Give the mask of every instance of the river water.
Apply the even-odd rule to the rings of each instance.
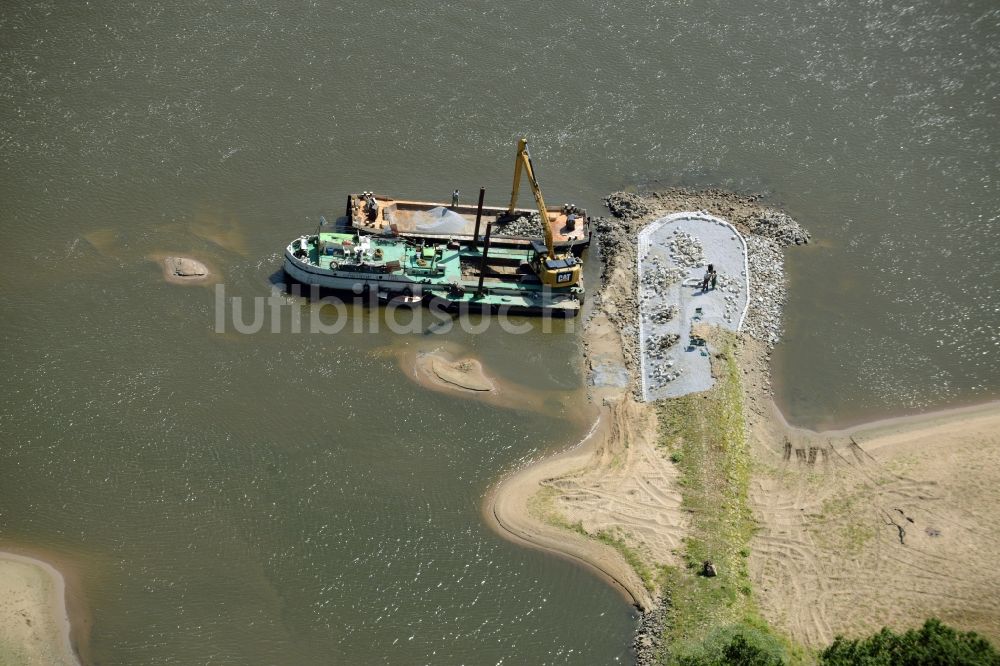
[[[991,2],[848,3],[752,2],[377,3],[90,3],[7,2],[0,9],[0,229],[7,252],[1,266],[0,545],[43,549],[75,564],[94,626],[86,653],[92,663],[335,663],[598,664],[626,662],[633,613],[615,592],[575,565],[499,540],[480,521],[480,498],[500,471],[580,436],[587,426],[577,367],[578,333],[557,327],[515,336],[493,327],[481,334],[321,334],[216,332],[213,289],[166,285],[149,255],[191,252],[218,269],[229,297],[266,297],[277,278],[283,244],[342,211],[346,192],[361,190],[444,200],[456,186],[468,200],[485,184],[492,204],[507,197],[515,139],[526,134],[549,202],[571,201],[599,212],[602,194],[634,184],[715,185],[766,192],[814,233],[815,244],[787,252],[792,283],[787,336],[775,354],[780,404],[795,424],[822,427],[996,397],[1000,386],[997,161],[1000,10]],[[403,377],[391,350],[441,341],[479,356],[507,379],[554,396],[547,413],[515,411],[427,392]],[[286,298],[280,316],[312,311],[301,299]]]

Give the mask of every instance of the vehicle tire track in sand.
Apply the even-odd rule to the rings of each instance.
[[[657,432],[654,415],[648,407],[626,400],[619,409],[622,413],[615,420],[616,428],[592,457],[590,465],[559,477],[546,480],[543,484],[558,493],[554,499],[555,508],[570,525],[580,524],[589,535],[604,532],[617,535],[628,535],[627,542],[640,544],[639,553],[648,565],[676,563],[675,551],[681,546],[686,521],[681,506],[681,495],[675,490],[678,473],[675,467],[656,446]]]
[[[840,634],[858,637],[886,625],[901,628],[916,626],[931,615],[996,640],[1000,635],[1000,581],[989,574],[1000,539],[1000,523],[988,508],[1000,505],[1000,434],[1000,417],[995,409],[989,414],[932,428],[872,432],[871,438],[843,439],[833,444],[828,464],[808,464],[808,456],[781,457],[773,446],[755,444],[759,467],[750,495],[761,527],[752,544],[751,573],[762,611],[768,620],[787,630],[794,639],[818,648]]]

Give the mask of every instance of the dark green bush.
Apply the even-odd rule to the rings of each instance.
[[[910,630],[902,634],[897,634],[886,628],[868,638],[857,640],[849,640],[839,637],[820,655],[821,664],[828,666],[1000,666],[1000,654],[983,638],[973,632],[959,632],[935,619],[928,619],[920,630]]]
[[[779,641],[772,635],[749,625],[734,625],[713,631],[704,642],[687,650],[681,650],[672,661],[681,666],[782,666],[786,663],[785,650]]]

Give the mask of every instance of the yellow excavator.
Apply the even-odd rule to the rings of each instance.
[[[526,172],[530,186],[536,202],[544,233],[544,246],[536,241],[532,241],[535,256],[532,262],[532,267],[542,284],[555,288],[563,288],[575,286],[580,282],[582,271],[582,261],[571,253],[555,254],[553,235],[548,214],[543,197],[535,176],[530,156],[528,152],[526,138],[521,138],[518,143],[515,165],[512,193],[508,215],[514,214],[518,197],[522,170]]]

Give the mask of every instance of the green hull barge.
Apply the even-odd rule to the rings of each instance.
[[[482,244],[451,241],[444,243],[398,237],[384,237],[332,232],[295,238],[285,249],[284,272],[298,283],[369,296],[374,292],[380,300],[400,299],[405,302],[419,302],[453,311],[480,311],[575,316],[580,311],[584,298],[584,289],[580,277],[581,261],[573,256],[547,259],[545,246],[536,242],[526,248],[490,248],[489,231]],[[572,286],[551,286],[538,278],[539,270],[570,283]]]

